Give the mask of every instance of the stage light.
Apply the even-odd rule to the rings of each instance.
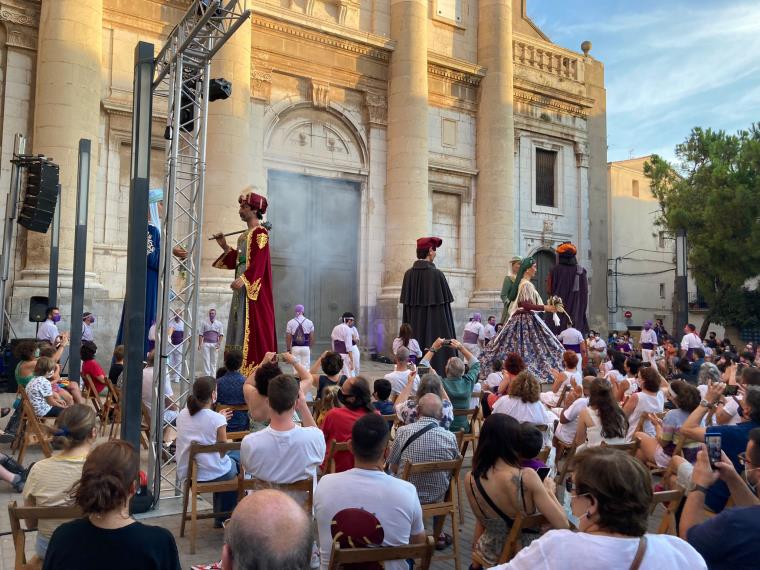
[[[230,97],[232,90],[232,84],[223,78],[215,78],[210,80],[209,89],[209,101],[211,102],[219,100],[224,100]]]

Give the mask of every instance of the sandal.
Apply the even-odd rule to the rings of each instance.
[[[446,548],[452,544],[452,537],[446,533],[441,533],[438,537],[436,543],[436,550],[442,550]]]

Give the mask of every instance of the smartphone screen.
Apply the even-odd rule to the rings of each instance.
[[[537,469],[537,473],[542,481],[547,477],[550,471],[550,467],[541,467]]]
[[[737,394],[738,392],[738,386],[737,384],[733,384],[731,385],[727,385],[725,389],[724,394],[728,396],[733,396]]]
[[[721,460],[721,435],[717,434],[708,434],[705,435],[705,441],[707,448],[709,461],[712,468],[714,469],[715,464]]]

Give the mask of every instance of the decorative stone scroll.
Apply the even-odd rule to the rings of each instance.
[[[328,83],[312,79],[311,78],[310,87],[310,94],[313,106],[318,109],[326,109],[329,105],[330,88]]]
[[[387,101],[387,97],[381,94],[372,92],[365,92],[364,101],[367,114],[368,124],[375,126],[387,126],[387,118],[388,114]]]

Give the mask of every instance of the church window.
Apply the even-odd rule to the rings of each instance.
[[[557,152],[538,148],[536,150],[536,206],[556,207],[556,172]]]

